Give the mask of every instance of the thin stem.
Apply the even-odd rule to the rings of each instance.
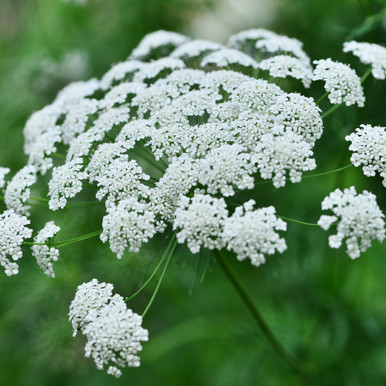
[[[335,169],[331,171],[323,172],[315,174],[308,175],[302,176],[302,179],[310,178],[314,177],[323,176],[321,175],[326,175],[337,172],[344,170],[353,166],[351,163],[347,165],[340,168]]]
[[[163,269],[160,276],[159,280],[152,296],[147,306],[142,315],[143,319],[150,308],[157,294],[168,266],[175,249],[177,245],[177,240],[175,240],[175,234],[173,234],[172,241],[172,247]]]
[[[313,226],[319,227],[319,225],[318,224],[306,222],[290,218],[276,214],[276,217],[278,217],[291,222],[302,224],[302,225]]]
[[[316,103],[316,105],[319,105],[323,99],[324,100],[328,95],[328,92],[325,92],[318,100]]]
[[[152,273],[149,277],[137,291],[129,297],[126,298],[125,301],[128,301],[135,297],[137,295],[145,288],[155,275],[163,263],[168,254],[173,242],[173,238],[172,238],[166,249],[159,262]]]
[[[81,241],[100,235],[102,232],[102,230],[98,230],[93,232],[92,232],[78,237],[58,242],[54,243],[43,243],[27,242],[25,241],[21,244],[28,245],[45,245],[54,247],[59,248]]]
[[[59,153],[51,153],[51,155],[61,159],[66,159],[66,156]]]
[[[295,359],[287,352],[280,342],[275,336],[266,322],[265,322],[251,296],[242,283],[234,273],[219,251],[215,250],[214,252],[220,266],[226,275],[246,306],[247,307],[268,341],[274,349],[289,367],[299,373],[304,374],[304,370],[299,365]]]

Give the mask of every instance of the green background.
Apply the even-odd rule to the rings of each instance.
[[[63,249],[60,261],[55,266],[56,280],[43,275],[27,249],[21,262],[20,275],[8,278],[0,271],[0,385],[232,385],[386,385],[386,269],[385,248],[377,242],[357,260],[351,261],[342,249],[332,251],[327,244],[327,233],[318,228],[308,228],[291,222],[285,236],[288,246],[286,253],[269,257],[266,265],[256,268],[229,255],[232,267],[251,292],[261,312],[284,346],[314,370],[308,380],[293,373],[271,348],[217,264],[205,254],[191,255],[184,246],[179,248],[144,325],[149,330],[150,340],[143,345],[141,368],[124,370],[123,376],[117,380],[96,369],[92,360],[83,357],[85,340],[80,336],[73,338],[67,313],[77,285],[92,278],[113,283],[117,292],[124,296],[134,292],[151,271],[165,241],[161,234],[137,255],[126,255],[119,261],[101,242],[90,240]],[[63,3],[59,0],[0,0],[0,164],[16,170],[25,164],[22,129],[29,115],[52,101],[57,91],[71,80],[66,74],[46,74],[40,64],[47,59],[58,62],[69,52],[80,49],[88,58],[88,65],[81,78],[100,77],[112,64],[125,59],[146,33],[159,29],[186,31],[190,20],[204,12],[216,13],[217,2],[164,0],[92,0],[84,7]],[[385,44],[385,1],[282,1],[278,2],[276,15],[269,28],[300,40],[313,60],[328,57],[354,64],[360,75],[366,70],[353,57],[342,53],[343,41],[353,39]],[[279,214],[315,223],[320,215],[320,201],[334,189],[356,185],[359,191],[367,189],[377,194],[377,202],[384,209],[386,198],[380,178],[365,178],[358,169],[351,168],[339,173],[312,179],[272,192],[272,185],[263,185],[253,198],[262,206],[274,204]],[[350,156],[343,138],[361,123],[385,126],[384,107],[386,82],[369,79],[365,84],[366,106],[362,109],[342,108],[325,120],[325,133],[314,149],[319,171],[331,170],[349,163]],[[67,208],[61,217],[64,239],[89,232],[101,218],[102,212],[79,208]],[[136,312],[142,313],[154,289],[154,283],[129,304]],[[34,220],[41,225],[51,218],[49,211],[33,209]],[[324,92],[319,84],[309,95],[317,97]],[[5,209],[0,201],[0,211]]]

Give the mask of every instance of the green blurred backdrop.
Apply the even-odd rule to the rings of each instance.
[[[270,258],[267,264],[257,269],[247,263],[230,262],[251,291],[267,321],[288,350],[315,367],[315,374],[309,379],[299,378],[286,367],[272,350],[215,262],[205,268],[206,256],[194,256],[181,246],[145,323],[150,333],[150,341],[144,345],[141,368],[125,370],[121,379],[117,380],[96,369],[92,360],[84,358],[84,341],[80,336],[72,339],[67,313],[77,285],[94,277],[114,284],[117,293],[131,295],[150,271],[163,236],[158,237],[138,255],[129,255],[118,261],[106,246],[90,241],[65,248],[56,267],[56,280],[49,279],[41,271],[27,250],[21,264],[21,273],[15,277],[0,276],[0,385],[191,385],[386,385],[386,270],[385,247],[377,243],[356,261],[351,261],[342,250],[331,250],[327,245],[327,234],[319,229],[305,229],[301,225],[289,224],[287,235],[288,251]],[[112,64],[124,59],[146,33],[162,28],[211,38],[211,27],[226,35],[248,27],[266,27],[303,41],[305,49],[313,59],[329,57],[358,65],[350,55],[342,55],[342,44],[347,38],[385,44],[385,1],[324,0],[320,1],[292,0],[272,2],[245,0],[239,2],[194,0],[90,0],[86,6],[67,4],[59,0],[0,0],[0,165],[18,169],[25,163],[22,129],[28,116],[51,101],[59,89],[70,81],[101,76]],[[368,189],[377,194],[379,204],[384,207],[386,197],[379,178],[364,178],[359,171],[352,168],[341,173],[303,181],[274,192],[267,184],[254,198],[262,205],[275,204],[278,213],[316,223],[320,210],[320,202],[331,190],[356,184],[359,190]],[[353,108],[341,109],[325,122],[326,132],[315,148],[319,171],[330,170],[349,163],[349,151],[341,152],[344,137],[362,122],[384,126],[385,83],[370,79],[366,86],[367,105],[359,113]],[[102,215],[96,211],[92,217],[86,209],[74,208],[65,211],[61,221],[69,236],[73,226],[79,234],[86,233]],[[152,293],[151,287],[130,304],[139,313],[144,309]],[[36,222],[42,224],[50,218],[48,212],[34,211]],[[241,7],[230,22],[223,14],[236,6]],[[261,20],[266,7],[270,7],[269,18]],[[214,18],[219,25],[210,24]],[[253,6],[254,14],[247,10]]]

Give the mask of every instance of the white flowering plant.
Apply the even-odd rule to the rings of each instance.
[[[231,267],[230,260],[249,260],[252,270],[287,250],[286,230],[292,222],[326,231],[331,227],[336,234],[329,236],[328,243],[331,248],[340,248],[344,240],[349,258],[356,259],[371,246],[373,240],[383,241],[385,237],[384,215],[375,195],[365,190],[358,193],[353,185],[334,190],[321,203],[320,219],[314,222],[288,217],[284,209],[259,199],[262,187],[272,185],[275,194],[290,184],[299,184],[302,180],[361,166],[365,176],[386,179],[386,128],[366,122],[354,128],[342,143],[342,154],[351,150],[351,162],[336,169],[313,172],[318,164],[315,147],[329,125],[328,119],[339,108],[361,109],[365,104],[364,83],[371,74],[376,79],[384,79],[386,72],[386,48],[375,44],[353,42],[345,43],[344,52],[353,52],[367,67],[360,76],[350,65],[329,58],[312,61],[305,52],[300,41],[262,29],[252,29],[231,36],[227,45],[192,39],[174,32],[158,31],[146,36],[126,61],[116,64],[100,79],[72,83],[60,92],[52,104],[32,114],[24,128],[24,151],[28,158],[27,165],[13,175],[8,167],[0,167],[0,187],[5,208],[0,217],[0,264],[8,276],[17,275],[24,248],[29,248],[45,275],[55,278],[56,262],[67,258],[64,247],[92,238],[96,246],[104,242],[119,260],[138,254],[160,233],[167,242],[160,250],[156,266],[139,289],[131,296],[113,295],[113,285],[93,278],[79,286],[70,307],[69,317],[76,335],[78,331],[87,337],[86,356],[92,357],[97,367],[116,377],[121,376],[123,367],[139,367],[142,342],[148,341],[148,330],[141,326],[160,288],[170,262],[182,251],[179,246],[183,243],[193,256],[202,254],[222,268],[273,347],[286,363],[298,373],[307,373],[307,368],[284,349],[259,312],[255,303]],[[62,227],[61,217],[70,207],[85,207],[91,218],[100,217],[87,234],[77,234],[77,216],[73,215],[71,227],[73,237],[64,239],[60,236]],[[132,298],[140,294],[158,274],[155,290],[142,314],[137,314],[129,308]],[[44,209],[49,217],[41,230],[36,229],[33,216]],[[326,90],[316,98],[312,90],[320,91],[321,83]]]

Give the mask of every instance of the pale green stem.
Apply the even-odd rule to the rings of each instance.
[[[288,353],[273,333],[270,328],[261,315],[252,297],[242,283],[234,273],[226,260],[219,251],[215,250],[214,253],[220,266],[228,278],[257,323],[264,335],[273,348],[289,367],[299,373],[304,375],[305,372],[295,359]]]
[[[322,102],[321,101],[325,99],[328,95],[328,92],[325,92],[318,100],[316,103],[318,105],[320,105],[318,104]]]
[[[157,294],[168,266],[173,255],[175,249],[177,245],[177,240],[175,240],[175,233],[172,238],[172,247],[163,269],[160,276],[159,280],[152,296],[147,306],[142,315],[143,319],[150,308]]]
[[[153,278],[163,263],[165,259],[168,255],[168,253],[172,245],[174,239],[172,238],[166,249],[159,262],[152,273],[149,277],[137,291],[129,297],[126,298],[125,301],[129,301],[130,300],[139,294],[149,283]]]
[[[59,153],[51,153],[51,155],[61,159],[66,159],[66,156]]]
[[[290,218],[276,214],[276,217],[278,217],[291,222],[302,224],[302,225],[313,226],[319,227],[319,225],[318,224],[306,222]]]
[[[54,243],[43,243],[27,242],[25,241],[21,244],[28,245],[44,245],[51,246],[57,248],[61,248],[61,247],[76,243],[99,235],[102,233],[102,230],[98,230],[93,232],[92,232],[78,237],[58,242]]]

